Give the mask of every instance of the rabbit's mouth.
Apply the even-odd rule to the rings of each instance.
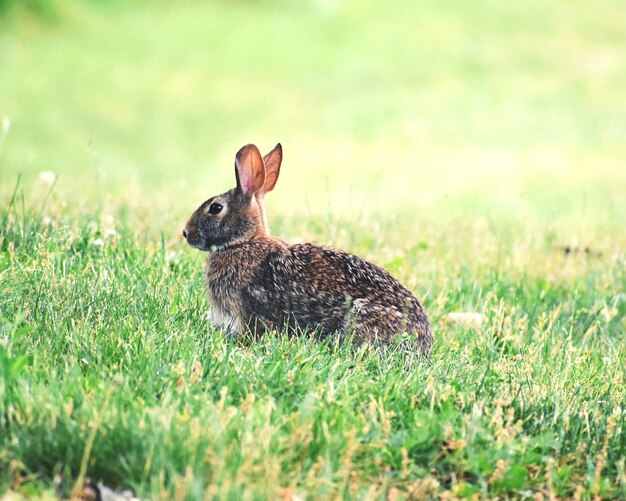
[[[183,231],[183,235],[189,245],[194,248],[202,251],[215,252],[222,249],[226,247],[225,243],[217,241],[213,239],[207,238],[200,233],[196,231],[189,231],[187,227]]]
[[[187,236],[187,241],[190,246],[196,249],[203,251],[211,251],[212,246],[208,244],[209,243],[205,241],[197,236],[189,236],[188,238]]]

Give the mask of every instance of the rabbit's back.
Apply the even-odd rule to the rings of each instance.
[[[400,332],[416,333],[421,343],[429,344],[432,336],[424,309],[415,296],[382,268],[347,252],[306,243],[289,246],[277,245],[268,252],[267,246],[263,246],[264,257],[256,263],[255,270],[242,290],[241,303],[245,315],[275,328],[285,327],[313,329],[323,334],[349,331],[357,337],[368,339],[374,337],[385,340]]]

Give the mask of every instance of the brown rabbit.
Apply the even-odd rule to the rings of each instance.
[[[211,315],[214,326],[230,331],[260,334],[271,329],[294,331],[298,329],[313,330],[324,336],[334,333],[353,336],[360,341],[391,341],[396,333],[407,333],[414,341],[421,355],[429,357],[432,344],[432,333],[425,311],[416,296],[380,267],[346,252],[308,243],[293,245],[269,235],[263,197],[276,185],[282,160],[282,148],[279,144],[263,158],[256,146],[249,144],[240,149],[235,160],[236,188],[207,200],[194,212],[183,231],[183,235],[191,246],[211,253],[206,264],[206,283],[212,308]]]

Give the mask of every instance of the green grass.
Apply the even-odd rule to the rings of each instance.
[[[603,258],[565,257],[552,250],[531,249],[537,258],[551,256],[550,268],[563,270],[557,277],[518,276],[527,265],[457,264],[441,238],[425,250],[405,250],[395,261],[399,275],[408,283],[417,268],[437,335],[433,364],[405,370],[407,362],[399,355],[270,336],[250,346],[209,331],[198,256],[188,251],[172,256],[162,242],[149,242],[125,228],[106,239],[103,223],[62,221],[49,228],[29,217],[9,222],[2,223],[3,246],[2,299],[4,362],[2,464],[6,486],[49,482],[56,472],[67,492],[75,481],[89,431],[101,417],[88,467],[89,476],[112,486],[129,486],[141,494],[201,497],[208,492],[222,496],[274,498],[286,491],[305,496],[379,496],[392,491],[436,496],[440,493],[526,496],[538,491],[565,497],[576,494],[624,497],[624,356],[626,301],[613,293],[626,285],[623,260],[608,264]],[[440,316],[455,310],[479,311],[486,319],[480,329],[443,323]],[[26,356],[26,365],[7,377],[6,363]],[[433,252],[443,261],[429,274],[424,263]],[[393,239],[394,227],[376,233],[379,240]],[[348,248],[360,247],[354,236],[344,242]],[[530,249],[514,240],[513,251]],[[354,226],[337,228],[353,235]]]
[[[84,471],[87,478],[152,499],[460,498],[626,498],[626,197],[626,143],[625,15],[621,3],[545,2],[412,3],[302,2],[178,2],[134,6],[58,1],[54,24],[13,9],[3,14],[0,35],[0,117],[8,119],[0,140],[0,496],[69,497]],[[208,327],[202,273],[204,256],[180,242],[180,229],[199,201],[232,186],[232,156],[241,145],[254,140],[266,151],[281,140],[286,159],[276,191],[267,197],[273,234],[337,245],[384,266],[422,298],[436,331],[432,365],[412,365],[401,353],[276,336],[253,343],[227,338]],[[452,312],[479,312],[483,324],[456,323],[446,316]],[[58,174],[54,187],[40,172]]]

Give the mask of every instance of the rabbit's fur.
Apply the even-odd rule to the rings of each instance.
[[[258,334],[275,329],[294,332],[298,329],[312,330],[324,336],[334,333],[353,337],[359,341],[391,341],[396,333],[407,333],[414,341],[421,355],[428,357],[432,346],[432,333],[425,311],[416,296],[380,267],[346,252],[308,243],[293,245],[269,235],[265,213],[264,195],[273,189],[278,177],[282,160],[282,148],[279,144],[263,158],[255,145],[246,145],[237,153],[235,162],[236,188],[207,200],[191,216],[183,233],[189,244],[198,249],[212,252],[206,263],[206,282],[212,308],[211,318],[214,325],[230,331]]]

